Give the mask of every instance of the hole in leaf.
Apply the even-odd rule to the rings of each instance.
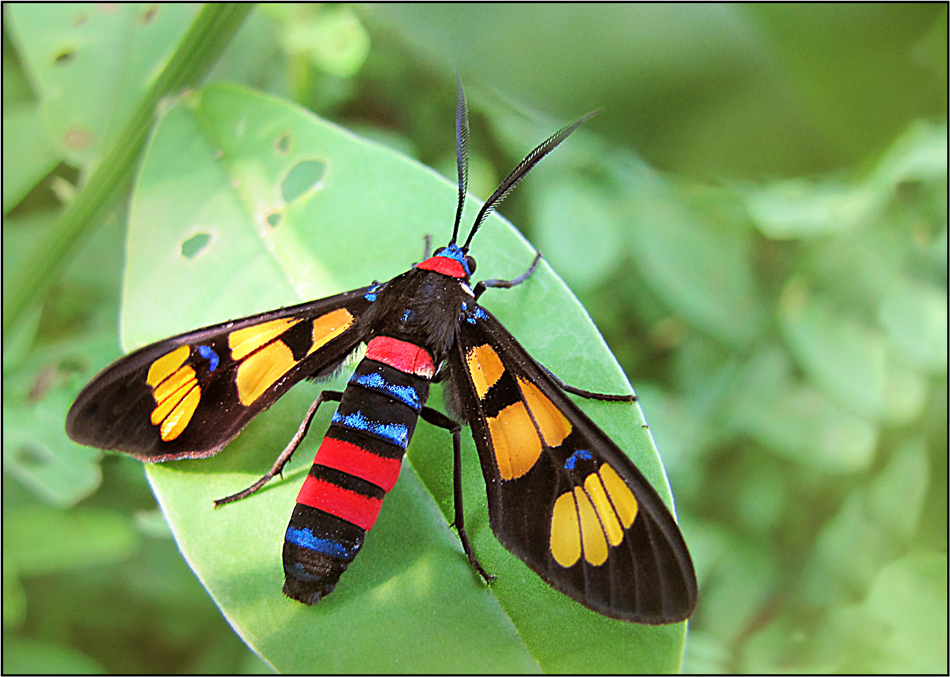
[[[266,216],[267,223],[272,227],[277,227],[282,220],[282,214],[279,212],[272,212]]]
[[[76,54],[75,49],[67,48],[57,54],[54,58],[54,65],[59,66],[64,66],[70,64],[75,60]]]
[[[275,148],[278,153],[285,155],[289,153],[291,146],[291,137],[289,133],[285,133],[279,137],[275,143]]]
[[[193,259],[206,250],[210,243],[211,239],[211,235],[207,233],[199,233],[182,242],[181,249],[182,255],[186,258]]]
[[[282,197],[288,203],[297,199],[310,190],[315,189],[325,176],[327,171],[325,162],[315,160],[306,160],[296,164],[287,175],[281,185]]]

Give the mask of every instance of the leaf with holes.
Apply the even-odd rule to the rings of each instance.
[[[265,472],[291,436],[319,386],[299,384],[215,458],[149,467],[149,478],[185,557],[240,635],[278,670],[294,672],[425,672],[554,670],[559,671],[667,671],[679,668],[685,625],[651,627],[613,621],[587,610],[547,586],[495,540],[488,526],[485,490],[471,438],[464,441],[463,458],[468,529],[480,559],[499,579],[487,590],[467,562],[446,516],[452,514],[451,438],[443,431],[420,425],[401,476],[360,554],[332,594],[311,609],[282,596],[281,545],[294,500],[330,416],[324,411],[283,476],[252,497],[214,511],[211,501],[245,488]],[[189,329],[338,292],[393,277],[421,259],[426,233],[439,245],[449,237],[458,189],[426,167],[277,100],[227,84],[194,92],[165,113],[156,130],[138,180],[131,212],[128,270],[123,309],[123,342],[128,349]],[[539,360],[576,386],[624,393],[627,381],[581,306],[545,264],[529,283],[511,291],[490,291],[482,300]],[[587,401],[582,405],[631,456],[662,495],[670,498],[659,459],[638,407]],[[525,270],[534,255],[518,232],[494,215],[475,239],[473,250],[486,277],[513,278]],[[449,148],[455,132],[449,110],[442,133]]]

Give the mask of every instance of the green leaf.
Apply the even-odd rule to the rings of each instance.
[[[140,540],[128,517],[112,511],[85,509],[62,511],[44,507],[21,507],[4,518],[4,548],[22,576],[27,576],[67,571],[80,567],[98,566],[124,560],[134,551]]]
[[[9,8],[13,33],[19,44],[19,52],[43,103],[44,117],[50,136],[74,164],[85,165],[99,159],[109,141],[116,137],[149,87],[159,65],[168,58],[169,52],[198,12],[196,4],[176,3],[161,5],[138,4],[79,4],[39,3],[16,5]]]
[[[674,311],[692,324],[730,345],[747,345],[761,331],[764,315],[760,294],[752,269],[752,241],[749,231],[711,222],[698,212],[686,206],[666,180],[637,160],[618,154],[611,169],[623,191],[629,225],[626,235],[638,268],[652,289]]]
[[[887,342],[882,332],[858,320],[850,312],[842,312],[826,296],[811,293],[800,279],[794,279],[787,284],[780,300],[778,314],[780,328],[789,350],[805,373],[830,397],[843,407],[862,417],[884,422],[903,423],[916,417],[923,408],[926,387],[919,376],[895,363],[889,356]]]
[[[13,106],[5,107],[3,114],[3,167],[2,186],[3,214],[7,213],[54,168],[61,159],[60,153],[54,147],[41,121],[38,108],[33,102]]]
[[[120,130],[111,136],[102,159],[61,217],[53,234],[9,287],[4,287],[3,310],[4,343],[14,333],[23,314],[58,278],[67,256],[75,250],[82,235],[103,218],[125,192],[150,128],[157,107],[162,98],[200,81],[250,10],[250,3],[205,6],[156,76],[151,80],[128,114],[120,119]],[[72,7],[56,5],[58,25],[62,25],[69,17],[80,26],[90,20],[82,11],[88,6]],[[77,58],[75,47],[65,46],[65,52],[40,53],[46,64],[68,65]],[[153,6],[137,16],[140,21],[151,23],[159,9]],[[96,139],[89,139],[89,130],[80,124],[79,136],[83,139],[79,146],[85,147]],[[24,20],[37,19],[30,11],[36,5],[23,5]],[[115,5],[95,5],[95,12],[115,11]],[[43,44],[45,33],[38,29],[32,36]],[[75,140],[65,139],[68,146],[78,147]],[[126,36],[133,44],[135,35]],[[60,60],[66,54],[66,63]]]
[[[9,637],[4,648],[4,671],[13,674],[103,674],[107,671],[99,662],[68,645],[52,642],[32,640],[18,637]]]
[[[283,597],[280,553],[284,529],[320,436],[312,434],[278,480],[253,497],[214,511],[212,501],[248,486],[269,468],[320,387],[301,384],[252,424],[216,458],[149,467],[149,478],[184,555],[238,633],[277,670],[294,672],[619,671],[671,671],[679,667],[686,625],[651,627],[614,621],[592,613],[550,588],[496,542],[488,527],[484,486],[471,439],[465,442],[463,454],[467,525],[480,559],[499,579],[487,589],[472,571],[449,524],[452,515],[451,444],[444,432],[419,426],[402,473],[362,551],[333,594],[311,609]],[[322,296],[394,276],[421,258],[426,233],[439,242],[448,237],[457,189],[433,171],[278,100],[234,86],[215,85],[190,95],[165,113],[151,141],[132,203],[127,281],[123,307],[123,341],[127,348],[222,320]],[[543,264],[529,283],[509,292],[489,291],[482,300],[540,361],[573,385],[609,392],[628,391],[627,381],[583,309],[549,267]],[[671,498],[657,454],[638,407],[598,402],[581,405],[629,454],[667,500]],[[484,277],[511,278],[525,271],[533,253],[513,227],[495,215],[487,221],[472,247]],[[323,165],[311,186],[284,191],[284,181],[303,163]],[[312,429],[324,430],[330,413],[322,412]],[[452,115],[446,111],[445,133],[451,139]]]

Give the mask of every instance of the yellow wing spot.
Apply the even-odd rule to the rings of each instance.
[[[501,477],[505,480],[518,479],[533,467],[541,453],[542,447],[537,432],[524,404],[519,401],[502,410],[496,417],[487,419],[493,448]]]
[[[578,514],[582,538],[584,557],[587,562],[598,567],[606,561],[608,553],[607,542],[596,510],[584,490],[580,487],[574,487],[574,493],[578,508]]]
[[[635,520],[638,510],[638,501],[628,486],[619,476],[613,468],[607,464],[603,464],[598,472],[600,476],[616,512],[624,528],[629,528]]]
[[[200,401],[200,388],[194,386],[171,412],[169,416],[161,423],[160,430],[160,434],[163,441],[168,442],[177,438],[187,427]]]
[[[163,381],[183,364],[188,358],[190,354],[190,346],[184,345],[172,351],[160,358],[154,361],[149,369],[146,381],[149,386],[154,387]]]
[[[517,380],[529,409],[535,420],[547,445],[551,447],[557,447],[570,434],[572,427],[570,423],[551,401],[533,384],[519,376]]]
[[[354,318],[352,314],[345,308],[341,308],[324,315],[313,321],[312,335],[313,343],[307,354],[311,354],[336,337],[341,334],[353,324]]]
[[[479,399],[483,399],[488,390],[494,385],[506,370],[497,354],[488,344],[469,349],[466,353],[467,366]]]
[[[579,559],[581,554],[581,538],[576,506],[573,493],[567,491],[557,499],[554,505],[551,518],[550,541],[550,548],[552,555],[557,563],[565,568],[573,566]]]
[[[184,431],[191,419],[200,401],[200,393],[195,370],[189,366],[184,366],[162,380],[153,391],[156,406],[149,419],[153,425],[158,425],[161,438],[166,442],[175,439]]]
[[[289,317],[266,322],[234,331],[228,337],[232,360],[240,360],[267,343],[301,321],[301,318]]]
[[[188,385],[190,387],[197,383],[196,374],[195,370],[190,366],[186,366],[179,369],[173,374],[164,380],[153,391],[153,397],[159,406],[170,398],[184,386]],[[183,397],[183,394],[177,397]]]
[[[289,347],[282,342],[278,341],[268,345],[242,362],[238,368],[236,383],[238,394],[243,405],[248,406],[258,399],[269,387],[297,364]]]
[[[624,531],[619,522],[617,514],[608,497],[600,477],[597,473],[592,473],[584,480],[584,487],[600,519],[601,525],[606,531],[607,539],[612,546],[617,546],[623,539]]]

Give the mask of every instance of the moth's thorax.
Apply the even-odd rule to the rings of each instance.
[[[438,272],[417,266],[381,287],[366,319],[371,324],[374,333],[390,336],[415,344],[429,351],[437,365],[444,359],[454,342],[464,303],[472,300],[471,290],[464,280]]]

